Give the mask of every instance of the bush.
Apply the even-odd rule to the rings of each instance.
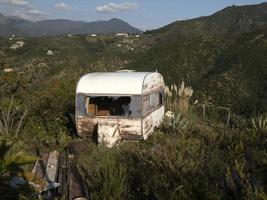
[[[97,149],[96,152],[89,152],[94,154],[89,158],[86,156],[83,157],[82,168],[85,169],[87,176],[87,184],[91,199],[111,200],[115,200],[126,199],[129,188],[128,183],[129,178],[127,173],[127,169],[125,164],[120,162],[118,158],[120,157],[119,153],[115,152],[111,152],[113,151],[108,149],[103,150]]]

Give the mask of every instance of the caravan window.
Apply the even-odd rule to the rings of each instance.
[[[77,94],[76,99],[76,116],[85,116],[86,114],[86,106],[85,102],[86,98],[83,94]]]
[[[150,107],[153,108],[163,104],[163,93],[161,92],[153,92],[155,93],[151,93],[149,97],[150,97],[149,99],[150,103]]]
[[[87,114],[90,116],[111,116],[130,117],[140,117],[141,115],[141,97],[131,96],[90,96],[86,98],[86,102]]]

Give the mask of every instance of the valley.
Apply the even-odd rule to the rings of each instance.
[[[126,36],[119,36],[114,33],[83,34],[79,33],[55,34],[38,37],[26,37],[22,34],[11,37],[10,32],[4,37],[0,38],[0,110],[2,114],[0,118],[0,141],[7,141],[16,150],[20,149],[31,155],[36,155],[36,151],[47,152],[54,150],[61,152],[70,144],[78,144],[82,140],[77,136],[74,119],[75,111],[75,96],[76,84],[82,75],[92,72],[112,72],[125,69],[140,71],[159,71],[170,91],[165,94],[166,111],[174,111],[175,119],[165,119],[163,123],[148,140],[138,143],[123,143],[111,149],[100,147],[89,139],[84,148],[75,158],[75,162],[86,181],[86,186],[91,199],[266,199],[267,183],[266,171],[267,99],[267,3],[253,6],[234,6],[226,8],[210,16],[189,20],[175,22],[159,29],[145,32],[131,32]],[[194,91],[188,102],[189,108],[187,112],[181,115],[177,103],[180,97],[178,93],[182,81]],[[17,191],[16,198],[23,196],[32,199],[31,187],[24,189],[3,188],[7,199],[13,197],[12,191]],[[225,122],[226,111],[217,111],[222,107],[230,111],[229,122]],[[28,171],[32,164],[22,168]],[[207,110],[204,117],[204,105]]]

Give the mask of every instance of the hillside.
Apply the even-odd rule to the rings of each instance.
[[[127,23],[122,20],[116,18],[106,21],[85,22],[81,21],[64,20],[58,19],[60,20],[46,20],[34,22],[19,18],[15,17],[6,17],[0,14],[0,36],[9,37],[12,33],[19,36],[36,37],[50,35],[78,34],[105,34],[126,32],[127,33],[141,33],[142,31],[138,29],[133,27]]]
[[[131,37],[126,39],[109,36],[101,36],[95,38],[88,36],[77,36],[70,38],[62,36],[52,37],[44,37],[28,39],[24,39],[25,44],[22,48],[15,50],[9,50],[9,47],[15,42],[11,41],[2,40],[1,45],[2,57],[6,57],[4,66],[16,68],[17,71],[25,73],[20,79],[26,78],[25,82],[32,90],[41,87],[48,82],[61,74],[66,72],[76,74],[78,78],[82,72],[99,71],[112,71],[125,68],[130,68],[139,71],[155,71],[157,70],[163,74],[167,84],[175,83],[178,84],[183,80],[195,89],[194,100],[198,99],[200,103],[206,102],[211,105],[230,107],[232,111],[241,115],[249,116],[267,111],[266,102],[266,89],[267,85],[266,81],[267,71],[266,69],[267,59],[267,30],[242,34],[238,36],[216,36],[207,38],[200,36],[190,38],[181,36],[177,40],[155,42],[152,44],[148,44],[149,39],[146,35],[139,38]],[[46,54],[48,50],[54,51],[54,55],[50,56]],[[28,87],[20,86],[24,90]],[[40,68],[36,66],[43,66]],[[27,83],[29,79],[31,82]]]
[[[217,12],[210,16],[200,17],[195,19],[180,21],[175,22],[171,24],[156,30],[149,31],[146,33],[157,34],[161,34],[166,35],[169,37],[175,37],[178,33],[179,35],[192,36],[201,35],[205,36],[214,35],[239,34],[257,30],[261,30],[267,28],[267,3],[261,3],[263,4],[244,6],[236,6],[234,5]]]
[[[148,199],[204,199],[212,200],[217,199],[230,200],[249,199],[266,200],[267,188],[266,163],[267,153],[267,30],[265,18],[265,4],[227,8],[211,16],[197,19],[207,25],[192,30],[189,26],[198,24],[191,20],[176,23],[140,36],[118,37],[111,35],[100,35],[93,37],[89,35],[26,37],[0,38],[0,153],[0,193],[4,199],[37,199],[37,193],[41,190],[32,187],[33,183],[40,184],[40,179],[32,178],[33,158],[27,155],[35,155],[39,158],[56,149],[71,160],[71,165],[77,167],[75,174],[81,174],[82,181],[78,181],[88,192],[88,199],[135,199],[139,200]],[[122,69],[133,69],[139,71],[158,71],[163,74],[167,86],[175,84],[179,87],[182,81],[193,89],[193,96],[186,99],[189,110],[181,115],[179,108],[180,97],[175,87],[165,94],[165,111],[174,111],[174,118],[165,117],[163,122],[146,141],[134,142],[123,142],[111,149],[101,146],[90,138],[82,140],[76,136],[75,119],[75,96],[76,84],[82,75],[92,72],[108,72]],[[77,29],[85,24],[77,21],[70,26],[70,21],[58,21],[43,21],[40,29],[34,29],[41,32],[62,33],[71,27]],[[0,23],[8,35],[12,32],[14,27],[23,27],[31,33],[36,23],[14,18],[10,26],[10,20],[0,15]],[[16,187],[11,187],[9,182],[15,175],[21,177],[31,183]],[[255,19],[255,27],[250,20],[245,20],[238,27],[235,16],[248,16]],[[99,21],[91,24],[97,31],[102,31]],[[216,29],[209,29],[214,20],[219,22]],[[60,29],[53,29],[54,24],[61,24]],[[61,166],[68,174],[68,164]],[[66,199],[67,193],[55,198]],[[227,20],[219,23],[222,14]],[[111,23],[121,23],[116,18]],[[229,123],[224,120],[229,115]],[[184,30],[180,28],[183,23]],[[227,24],[232,21],[232,25]]]
[[[20,35],[23,35],[23,33],[15,27],[11,25],[9,20],[3,15],[0,12],[0,36],[9,36],[13,34],[14,32]]]
[[[196,88],[195,98],[201,101],[212,105],[229,107],[235,112],[242,115],[250,116],[258,113],[267,111],[266,102],[266,92],[267,84],[266,80],[267,72],[266,68],[267,60],[267,45],[266,41],[267,33],[267,2],[262,4],[249,6],[234,6],[226,8],[210,16],[189,20],[176,22],[162,28],[150,32],[146,32],[143,37],[143,42],[151,47],[148,50],[139,54],[130,64],[133,69],[154,71],[158,70],[165,75],[165,80],[169,83],[175,82],[178,83],[183,80]]]
[[[14,51],[9,49],[14,42],[2,40],[1,51],[8,58],[5,65],[16,68],[20,71],[24,71],[26,66],[41,63],[45,63],[47,73],[41,72],[35,74],[37,80],[49,80],[47,76],[53,78],[64,71],[69,70],[78,75],[80,71],[102,71],[115,70],[125,68],[131,68],[140,71],[153,71],[158,70],[164,75],[166,83],[170,84],[174,82],[178,84],[183,80],[188,84],[195,88],[194,99],[216,106],[223,106],[231,108],[233,112],[247,117],[267,111],[266,96],[267,82],[266,84],[267,46],[266,38],[267,36],[267,26],[264,30],[252,31],[246,33],[217,35],[189,35],[177,34],[173,37],[165,38],[171,29],[173,33],[180,30],[175,26],[169,30],[161,29],[150,34],[145,34],[138,38],[133,37],[125,38],[121,38],[109,36],[99,36],[95,38],[88,36],[77,36],[70,38],[62,36],[24,39],[26,45],[22,48]],[[243,12],[255,14],[254,18],[260,18],[257,16],[263,16],[266,4],[260,4],[260,5],[229,8],[225,9],[209,17],[212,19],[216,16],[225,15],[229,12],[239,13],[238,15]],[[52,50],[55,54],[52,56],[46,55],[48,50]],[[40,69],[32,67],[28,77],[33,72]],[[37,81],[36,84],[41,86],[43,81]],[[44,21],[43,23],[50,23],[50,21]],[[118,21],[114,18],[112,21]],[[30,86],[34,88],[39,86]]]
[[[264,200],[266,195],[266,127],[258,125],[252,127],[251,120],[255,113],[263,116],[266,111],[266,56],[267,48],[266,37],[267,31],[259,31],[233,36],[203,38],[199,36],[190,38],[180,36],[178,40],[158,42],[149,45],[150,40],[147,36],[123,38],[108,36],[91,37],[87,35],[68,37],[60,36],[18,39],[25,42],[24,46],[13,51],[9,48],[15,41],[0,39],[0,63],[1,67],[12,67],[16,71],[9,73],[0,72],[1,103],[0,109],[4,115],[8,111],[10,98],[14,95],[14,105],[11,112],[13,123],[17,124],[24,110],[28,108],[28,114],[18,135],[13,135],[13,129],[0,135],[0,141],[5,140],[13,142],[16,149],[23,150],[33,155],[37,152],[49,152],[55,149],[63,153],[68,146],[74,146],[71,154],[73,161],[81,170],[91,199],[109,199],[110,195],[116,199],[234,199],[255,199]],[[75,90],[78,79],[85,73],[96,71],[114,71],[131,67],[140,71],[152,71],[157,70],[163,74],[167,84],[175,83],[180,84],[182,79],[195,90],[190,105],[191,112],[187,116],[170,121],[166,120],[147,141],[135,143],[125,142],[112,149],[98,146],[89,139],[82,141],[76,136],[73,118],[75,110]],[[215,114],[211,115],[212,124],[201,122],[201,116],[194,109],[193,103],[197,98],[200,102],[231,107],[231,120],[230,125],[223,124],[221,119],[218,121],[214,120]],[[0,192],[10,199],[15,199],[22,195],[34,200],[32,188],[25,188],[8,191],[1,187]],[[174,105],[178,103],[167,95],[164,99]],[[27,172],[32,170],[33,165],[23,169]],[[52,50],[54,55],[47,55],[47,50]],[[167,106],[166,110],[174,109]]]
[[[168,41],[162,41],[154,45],[148,50],[139,54],[129,65],[134,69],[143,71],[153,71],[157,70],[164,74],[165,80],[169,84],[174,82],[178,84],[183,80],[196,89],[195,98],[201,102],[205,102],[212,105],[229,107],[235,112],[242,115],[250,116],[258,113],[267,111],[266,100],[266,92],[267,84],[266,80],[267,74],[267,30],[242,34],[237,36],[216,36],[210,37],[198,36],[190,38],[181,36],[174,40]]]

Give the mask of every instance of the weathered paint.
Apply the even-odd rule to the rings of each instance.
[[[142,94],[150,93],[154,91],[159,89],[160,88],[164,88],[164,81],[162,75],[158,73],[149,73],[145,78],[143,84],[143,90]]]
[[[110,147],[116,144],[120,140],[145,140],[153,133],[155,126],[159,126],[163,119],[164,115],[164,104],[153,106],[151,108],[151,103],[154,98],[150,97],[151,93],[163,92],[164,88],[164,81],[162,75],[158,73],[149,73],[125,72],[123,73],[97,73],[86,75],[79,81],[76,92],[78,94],[84,94],[90,96],[99,95],[104,96],[115,95],[119,96],[128,95],[136,95],[140,94],[142,100],[140,103],[142,107],[142,116],[139,118],[123,118],[112,116],[76,116],[76,124],[78,133],[80,136],[93,137],[96,132],[98,135],[98,141],[99,143]]]
[[[112,147],[113,146],[121,140],[121,137],[119,131],[119,126],[118,124],[104,123],[105,124],[99,123],[98,126],[98,144],[101,144],[108,147]]]
[[[126,140],[130,137],[134,135],[134,136],[138,136],[141,138],[142,135],[141,130],[141,119],[133,119],[121,118],[101,117],[77,117],[77,131],[80,136],[86,135],[87,136],[92,137],[94,133],[97,129],[96,125],[97,126],[100,124],[104,125],[105,124],[109,124],[114,125],[114,124],[118,125],[118,128],[121,139],[125,139]]]
[[[146,140],[153,132],[155,127],[157,127],[162,123],[164,114],[164,106],[161,106],[161,107],[154,111],[144,118],[142,122],[143,124],[143,139]]]

